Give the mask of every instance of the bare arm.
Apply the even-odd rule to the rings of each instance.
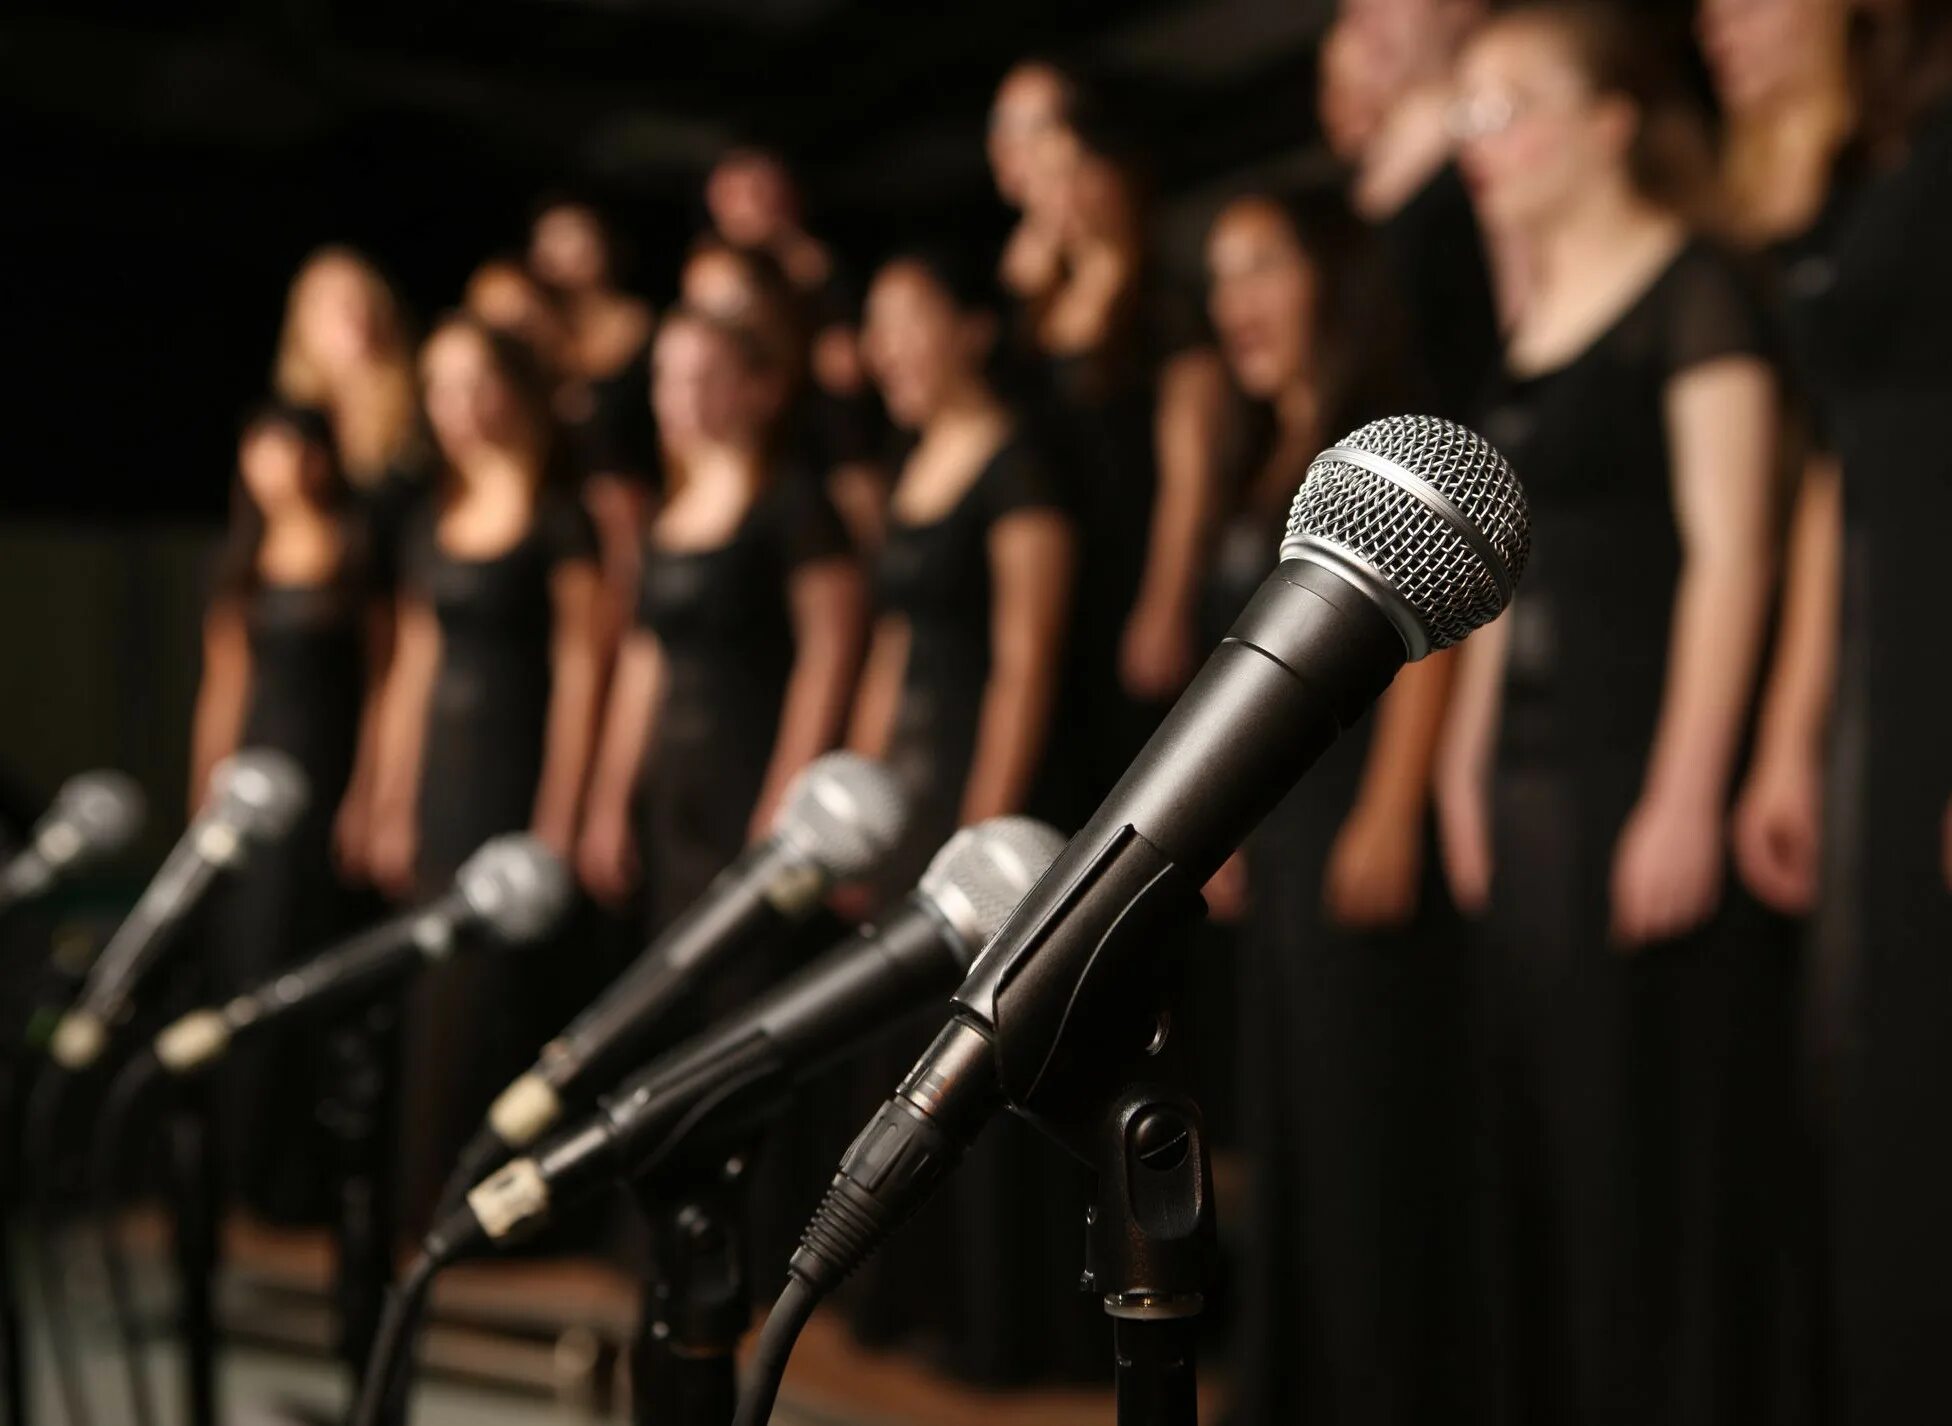
[[[1459,648],[1454,659],[1452,695],[1437,746],[1432,780],[1444,865],[1453,898],[1461,910],[1476,914],[1488,905],[1493,851],[1490,838],[1488,798],[1493,754],[1500,717],[1503,680],[1510,635],[1509,612],[1470,636]]]
[[[342,874],[355,879],[368,874],[370,841],[377,786],[385,689],[392,659],[396,619],[390,604],[376,600],[366,612],[366,678],[351,774],[333,825],[333,847]]]
[[[426,724],[441,654],[439,625],[431,607],[419,599],[403,598],[398,611],[397,635],[380,707],[374,784],[373,827],[369,859],[374,881],[396,895],[411,887],[416,849],[414,836]]]
[[[631,830],[631,804],[660,703],[663,681],[663,654],[653,633],[637,628],[625,637],[616,665],[595,756],[578,851],[578,870],[590,893],[608,904],[622,903],[637,876],[637,852]]]
[[[1191,674],[1194,656],[1192,634],[1203,559],[1216,500],[1218,432],[1226,396],[1226,372],[1216,352],[1204,349],[1177,356],[1162,372],[1154,435],[1159,475],[1145,562],[1122,654],[1122,675],[1129,690],[1142,697],[1161,698],[1174,694]]]
[[[1065,518],[1049,510],[1024,510],[1001,519],[990,531],[988,542],[992,572],[991,669],[983,696],[973,756],[961,803],[960,819],[965,825],[1021,809],[1046,741],[1059,672],[1072,580],[1074,537]]]
[[[1772,578],[1770,485],[1777,425],[1776,393],[1768,368],[1751,358],[1733,356],[1688,369],[1669,382],[1665,402],[1675,507],[1682,551],[1661,707],[1639,801],[1622,833],[1613,868],[1614,937],[1627,947],[1677,935],[1707,918],[1719,897],[1723,851],[1722,813],[1758,661]]]
[[[210,775],[216,764],[237,750],[247,711],[251,674],[249,646],[243,614],[234,602],[225,600],[214,603],[205,618],[203,629],[203,669],[193,720],[189,806],[193,812],[200,807],[207,793]]]
[[[531,829],[545,843],[567,857],[572,847],[595,735],[600,681],[599,614],[601,583],[598,570],[588,562],[576,561],[563,564],[549,578],[553,610],[551,652],[551,688],[546,725],[544,754]]]
[[[877,760],[887,756],[900,704],[910,638],[907,621],[899,615],[887,615],[876,621],[848,732],[847,743],[849,750]]]
[[[621,474],[594,473],[584,483],[583,504],[597,533],[601,574],[601,594],[598,613],[597,644],[602,668],[609,667],[630,627],[641,567],[643,531],[649,503],[642,486]]]
[[[1792,517],[1776,650],[1762,702],[1754,757],[1732,821],[1736,863],[1749,889],[1774,908],[1792,914],[1809,912],[1816,903],[1821,852],[1824,735],[1828,723],[1835,667],[1841,589],[1842,501],[1840,473],[1833,457],[1821,456],[1808,463]]]
[[[751,815],[755,837],[769,829],[781,795],[806,764],[833,746],[842,731],[861,656],[866,599],[863,578],[853,560],[842,558],[808,563],[794,571],[787,585],[797,651],[782,704],[779,728],[760,796]]]

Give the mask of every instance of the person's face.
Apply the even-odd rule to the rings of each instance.
[[[1043,129],[1026,145],[1022,208],[1030,219],[1047,232],[1061,232],[1071,222],[1076,175],[1084,157],[1082,146],[1075,133],[1066,126],[1058,125]]]
[[[967,379],[979,357],[981,334],[930,273],[913,263],[896,263],[883,270],[870,289],[865,311],[863,346],[868,368],[878,385],[890,417],[907,429],[917,429],[931,418],[958,383]]]
[[[1310,365],[1309,336],[1313,329],[1317,292],[1315,269],[1302,249],[1286,216],[1275,206],[1261,199],[1244,199],[1225,208],[1209,233],[1206,254],[1209,282],[1209,311],[1227,363],[1243,391],[1262,400],[1273,396],[1304,375]]]
[[[1368,56],[1374,81],[1386,95],[1424,79],[1441,76],[1458,44],[1484,8],[1477,0],[1342,0],[1339,22],[1357,32]]]
[[[595,214],[582,207],[571,204],[550,208],[537,218],[531,234],[530,265],[538,279],[561,291],[583,291],[600,286],[610,278],[606,240]]]
[[[747,405],[746,378],[737,353],[727,336],[698,321],[680,319],[665,326],[654,345],[651,399],[661,438],[675,451],[694,449],[701,445],[728,440],[738,433]]]
[[[1321,48],[1318,102],[1323,133],[1331,153],[1346,162],[1355,159],[1374,134],[1388,105],[1388,94],[1378,78],[1382,69],[1375,42],[1366,32],[1347,22],[1339,22],[1329,30]]]
[[[319,477],[320,455],[293,430],[275,423],[264,423],[247,431],[240,445],[239,467],[245,490],[258,510],[268,516],[302,505],[313,497]]]
[[[378,341],[379,316],[374,309],[367,279],[354,264],[329,258],[315,266],[307,276],[299,298],[298,326],[302,345],[316,363],[331,377],[352,373],[369,360]]]
[[[1824,78],[1826,69],[1835,67],[1843,33],[1839,12],[1843,0],[1702,0],[1698,13],[1699,39],[1724,108],[1734,113],[1759,108]]]
[[[457,325],[439,329],[423,348],[421,367],[426,413],[438,444],[449,460],[460,460],[482,450],[505,446],[519,434],[520,409],[515,395],[497,366],[487,342],[479,333]]]
[[[990,113],[987,140],[988,158],[999,195],[1010,205],[1023,208],[1034,146],[1043,133],[1063,125],[1065,106],[1064,83],[1057,73],[1045,66],[1032,64],[1015,67],[1001,83]]]
[[[1528,226],[1552,215],[1595,182],[1621,176],[1637,119],[1630,104],[1616,97],[1595,95],[1563,38],[1543,24],[1522,22],[1494,25],[1466,48],[1459,65],[1458,97],[1453,118],[1462,142],[1459,163],[1482,214],[1495,225]]]
[[[791,180],[779,163],[767,157],[747,155],[722,162],[712,173],[706,186],[706,202],[715,227],[726,240],[741,247],[769,247],[790,228],[795,218]]]
[[[758,302],[757,294],[745,267],[735,255],[718,249],[709,249],[695,255],[685,264],[680,277],[681,300],[684,304],[724,321],[745,321],[750,317]]]

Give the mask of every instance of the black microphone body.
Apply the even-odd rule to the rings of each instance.
[[[639,1169],[648,1161],[707,1139],[715,1147],[749,1133],[807,1076],[880,1030],[890,1028],[951,990],[967,965],[969,948],[932,903],[912,893],[880,925],[863,928],[732,1018],[666,1054],[602,1099],[588,1121],[488,1179],[469,1196],[470,1212],[490,1238],[503,1238],[595,1184]]]
[[[791,926],[808,918],[834,882],[872,870],[898,841],[906,818],[905,798],[892,775],[876,764],[850,754],[833,752],[811,762],[788,791],[772,837],[750,849],[714,878],[702,897],[662,934],[600,997],[542,1050],[534,1067],[514,1081],[491,1106],[483,1132],[463,1160],[470,1180],[506,1152],[530,1145],[559,1120],[566,1107],[641,1059],[668,1018],[711,969],[779,939]],[[473,1160],[488,1149],[496,1152],[482,1164]]]
[[[368,1000],[410,974],[417,967],[447,954],[471,912],[465,897],[456,890],[426,906],[393,917],[231,999],[219,1008],[192,1011],[157,1034],[152,1048],[163,1069],[174,1075],[186,1074],[218,1060],[238,1039],[262,1032],[300,1014],[321,1014]]]
[[[1406,660],[1402,639],[1368,596],[1322,565],[1292,558],[1271,574],[1110,794],[1000,931],[954,997],[958,1016],[993,1040],[1002,1093],[1011,1103],[1028,1106],[1068,1027],[1103,985],[1119,981],[1127,956],[1149,953],[1140,930],[1201,912],[1200,888],[1338,736],[1374,704]]]

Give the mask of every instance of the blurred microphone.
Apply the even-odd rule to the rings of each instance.
[[[1529,517],[1523,491],[1501,455],[1471,431],[1429,417],[1397,417],[1368,424],[1314,459],[1293,504],[1280,562],[1102,806],[1003,925],[955,996],[954,1017],[850,1150],[791,1263],[792,1284],[776,1310],[788,1326],[851,1271],[931,1192],[991,1116],[1005,1105],[1035,1109],[1054,1062],[1107,1066],[1126,1054],[1111,1023],[1090,1018],[1108,994],[1132,991],[1134,963],[1155,951],[1161,932],[1201,910],[1200,888],[1333,740],[1367,710],[1405,662],[1458,642],[1506,607],[1529,554]],[[1092,1028],[1067,1039],[1075,1023]]]
[[[48,892],[62,877],[118,854],[138,836],[146,817],[146,801],[140,787],[127,775],[110,769],[77,774],[60,788],[48,809],[32,830],[30,843],[0,870],[0,911]]]
[[[746,1132],[776,1109],[782,1096],[804,1077],[952,989],[975,954],[1065,845],[1061,835],[1040,821],[1004,816],[959,832],[936,854],[915,890],[878,924],[864,928],[753,1004],[664,1056],[602,1099],[600,1111],[532,1156],[517,1160],[477,1186],[455,1218],[439,1227],[431,1240],[449,1255],[483,1239],[496,1240],[542,1220],[588,1187],[636,1169],[704,1131],[723,1136]]]
[[[872,873],[898,845],[906,823],[906,799],[894,776],[877,762],[838,751],[812,761],[788,789],[768,840],[749,850],[714,879],[698,903],[656,939],[620,979],[541,1052],[535,1067],[512,1083],[490,1108],[487,1129],[499,1149],[519,1149],[533,1142],[560,1117],[567,1102],[589,1087],[609,1082],[640,1047],[661,1016],[698,982],[707,967],[810,916],[831,886]]]
[[[362,1000],[400,980],[419,966],[447,959],[465,933],[481,930],[498,945],[513,947],[539,941],[560,925],[571,903],[571,882],[560,860],[535,837],[514,833],[488,841],[463,864],[450,891],[428,905],[393,917],[219,1007],[192,1011],[158,1033],[151,1048],[161,1068],[174,1075],[188,1074],[223,1057],[237,1040],[275,1026],[288,1017],[332,1009]]]
[[[128,1012],[136,986],[161,957],[195,905],[221,873],[245,862],[253,845],[274,842],[287,833],[305,807],[309,793],[303,772],[289,756],[271,749],[243,749],[213,770],[210,798],[93,965],[76,1004],[56,1025],[49,1046],[50,1055],[63,1067],[74,1071],[92,1064],[106,1048],[110,1032]]]

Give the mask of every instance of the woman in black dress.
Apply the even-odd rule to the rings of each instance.
[[[1080,112],[1036,142],[1029,183],[1056,196],[1036,200],[1061,218],[1057,281],[1027,303],[1023,316],[1032,363],[1030,400],[1037,432],[1063,476],[1081,534],[1075,643],[1064,703],[1067,744],[1062,757],[1076,781],[1080,810],[1089,811],[1124,771],[1199,661],[1196,630],[1202,570],[1217,490],[1216,434],[1227,395],[1219,354],[1200,341],[1192,318],[1170,311],[1150,269],[1141,183],[1115,137],[1095,115]]]
[[[582,508],[549,480],[552,432],[539,382],[523,348],[463,317],[451,317],[430,336],[421,358],[428,418],[445,463],[437,495],[420,509],[405,539],[396,654],[388,676],[372,858],[379,884],[396,895],[429,896],[445,889],[461,863],[491,836],[526,829],[565,857],[572,848],[594,733],[599,676],[596,631],[598,584],[594,537]],[[421,1222],[444,1174],[494,1092],[531,1060],[537,1047],[562,1023],[589,979],[533,956],[460,957],[434,970],[416,987],[407,1040],[407,1224]]]
[[[1952,464],[1940,435],[1952,373],[1943,335],[1952,310],[1952,20],[1941,7],[1894,5],[1871,26],[1858,102],[1866,161],[1859,189],[1819,246],[1808,316],[1811,381],[1841,473],[1841,500],[1811,518],[1812,539],[1792,557],[1788,600],[1812,611],[1784,634],[1765,717],[1779,735],[1761,749],[1751,786],[1799,779],[1811,804],[1796,820],[1822,815],[1817,887],[1849,959],[1838,1060],[1835,1204],[1839,1419],[1853,1424],[1924,1420],[1943,1414],[1952,1316],[1943,1286],[1952,1274],[1952,1036],[1952,960],[1952,680],[1931,648],[1938,620],[1943,533],[1952,523]]]
[[[1492,1224],[1507,1402],[1515,1419],[1557,1423],[1763,1421],[1779,1412],[1776,1265],[1783,1250],[1792,963],[1786,930],[1726,881],[1725,829],[1731,785],[1748,725],[1771,588],[1778,397],[1760,312],[1727,260],[1692,236],[1682,212],[1706,174],[1706,153],[1667,67],[1641,49],[1632,21],[1607,8],[1528,6],[1499,15],[1467,45],[1460,67],[1463,171],[1492,225],[1520,232],[1534,260],[1532,283],[1481,428],[1510,458],[1530,494],[1534,555],[1512,610],[1462,649],[1448,747],[1438,764],[1448,873],[1459,905],[1482,912],[1489,996],[1490,1142],[1497,1152]]]
[[[323,410],[329,419],[342,466],[366,527],[370,570],[380,588],[390,591],[397,574],[398,550],[405,523],[427,487],[428,452],[420,424],[413,366],[412,336],[399,298],[371,260],[353,249],[331,245],[310,256],[291,285],[274,370],[274,387],[282,400]]]
[[[667,316],[654,347],[653,398],[664,443],[667,493],[646,538],[637,626],[626,641],[610,699],[579,856],[583,881],[602,900],[620,902],[643,872],[648,933],[653,935],[700,897],[709,881],[772,822],[782,792],[808,761],[838,742],[858,664],[865,608],[864,585],[839,522],[810,478],[783,466],[770,449],[765,411],[765,356],[743,330],[683,308]]]
[[[905,782],[911,800],[905,855],[878,880],[890,895],[905,891],[957,827],[1035,807],[1059,681],[1073,564],[1073,530],[1040,457],[983,375],[997,332],[995,313],[975,285],[944,260],[909,256],[885,265],[870,288],[864,338],[869,364],[893,420],[916,437],[895,487],[875,581],[877,617],[849,740],[854,750],[887,762]],[[1062,1152],[1015,1121],[994,1125],[945,1192],[905,1231],[900,1252],[881,1255],[853,1298],[855,1330],[872,1341],[928,1342],[963,1376],[1002,1385],[1067,1369],[1066,1347],[1088,1333],[1094,1308],[1073,1292],[1084,1197]],[[864,1070],[863,1099],[883,1099],[926,1042],[912,1037]]]
[[[1244,857],[1246,905],[1238,1013],[1246,1143],[1253,1175],[1240,1317],[1245,1331],[1237,1377],[1239,1421],[1454,1422],[1469,1419],[1462,1369],[1471,1358],[1462,1285],[1468,1222],[1458,1167],[1467,1157],[1462,945],[1428,838],[1430,770],[1450,686],[1452,657],[1442,653],[1406,667],[1374,714],[1339,740],[1255,834]],[[1348,431],[1403,406],[1399,339],[1373,245],[1327,202],[1292,206],[1257,195],[1236,200],[1221,211],[1207,239],[1210,315],[1231,371],[1253,407],[1255,434],[1241,454],[1210,581],[1217,639],[1275,564],[1289,505],[1315,453]],[[1240,893],[1225,876],[1208,893],[1217,915]]]
[[[231,531],[204,626],[204,663],[193,731],[191,806],[202,805],[213,767],[242,747],[277,749],[303,769],[312,796],[290,835],[254,856],[250,873],[225,887],[212,924],[213,995],[228,994],[271,977],[348,931],[358,904],[343,875],[351,847],[334,848],[334,832],[353,837],[367,825],[367,772],[355,765],[379,620],[364,573],[360,535],[324,416],[309,409],[274,403],[253,415],[242,435]],[[251,1213],[273,1222],[314,1221],[324,1208],[328,1163],[315,1112],[324,1072],[320,1039],[303,1028],[280,1038],[244,1048],[250,1062],[224,1077],[231,1190]]]

